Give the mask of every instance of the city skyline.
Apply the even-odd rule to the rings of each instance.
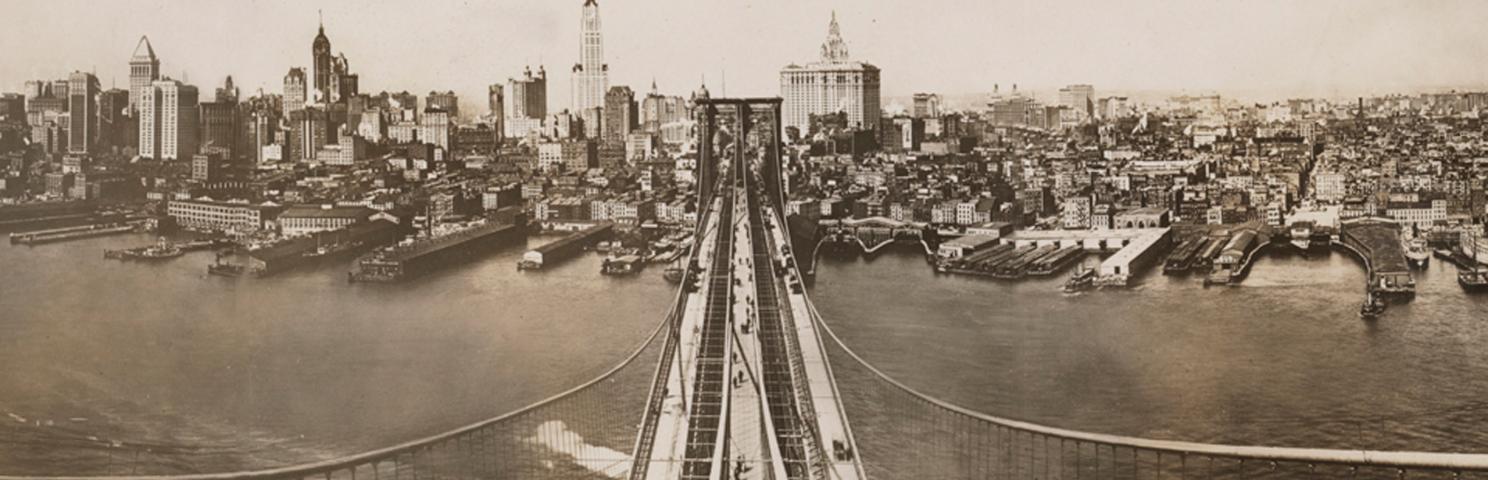
[[[1081,4],[1045,5],[1026,2],[939,2],[926,9],[889,5],[851,6],[839,1],[784,2],[681,2],[668,0],[637,5],[602,2],[611,83],[644,90],[654,78],[664,92],[690,92],[703,80],[718,94],[779,95],[776,74],[784,65],[811,60],[834,10],[855,57],[882,67],[886,98],[927,90],[950,96],[989,93],[994,85],[1018,85],[1042,95],[1065,84],[1091,83],[1103,94],[1137,91],[1185,92],[1274,99],[1290,96],[1343,97],[1480,86],[1488,79],[1488,37],[1451,3],[1313,2],[1297,5],[1275,2],[1136,8]],[[525,65],[547,65],[558,85],[571,85],[569,66],[579,61],[579,17],[583,2],[438,3],[417,9],[365,8],[339,1],[293,3],[268,1],[240,5],[226,2],[95,4],[84,2],[19,5],[14,9],[24,28],[0,32],[5,44],[47,43],[49,49],[18,50],[0,79],[0,90],[15,91],[25,80],[62,77],[75,70],[96,73],[103,88],[128,88],[128,60],[139,37],[148,35],[162,63],[161,74],[201,86],[217,85],[229,74],[249,92],[278,93],[283,73],[292,67],[312,68],[306,47],[315,36],[321,11],[334,47],[355,61],[366,92],[455,90],[467,105],[481,106],[486,86],[519,75]],[[568,109],[567,92],[557,92],[551,109]],[[721,26],[702,21],[718,14],[738,19]],[[89,29],[91,36],[68,35],[69,26]],[[453,21],[464,18],[491,18],[490,23]],[[155,12],[174,10],[169,21]],[[402,18],[400,29],[386,19]]]

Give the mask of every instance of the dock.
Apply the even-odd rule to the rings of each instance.
[[[1166,257],[1163,270],[1165,274],[1187,273],[1193,265],[1195,259],[1199,254],[1201,250],[1208,246],[1209,242],[1208,236],[1194,236],[1183,241]]]
[[[411,241],[379,248],[357,259],[348,273],[348,280],[355,282],[394,282],[422,276],[440,268],[472,259],[489,252],[500,246],[511,244],[526,238],[527,230],[523,222],[513,223],[492,220],[463,230],[438,237]]]
[[[1411,295],[1415,293],[1415,283],[1399,238],[1401,229],[1395,221],[1378,218],[1362,218],[1343,221],[1337,244],[1354,254],[1363,261],[1367,271],[1368,291],[1394,295]]]
[[[128,221],[126,222],[113,222],[18,233],[11,233],[9,237],[11,244],[35,245],[111,235],[137,231],[144,226],[142,221]]]
[[[1026,275],[1029,266],[1035,261],[1056,251],[1058,247],[1051,245],[1044,245],[1036,247],[1029,251],[1023,254],[1010,259],[1000,264],[992,270],[991,274],[996,278],[1009,279],[1016,279],[1021,278]]]
[[[1216,284],[1221,285],[1236,285],[1244,278],[1253,262],[1256,254],[1265,246],[1269,244],[1270,237],[1253,228],[1245,228],[1232,232],[1223,243],[1224,247],[1219,250],[1219,254],[1213,261],[1213,268],[1205,280],[1206,285]]]
[[[356,223],[341,229],[319,232],[307,236],[288,239],[268,246],[247,251],[243,263],[216,263],[208,266],[208,273],[216,275],[261,277],[337,259],[342,259],[394,241],[404,229],[398,224],[385,220],[376,220],[369,222]]]
[[[1053,275],[1084,258],[1085,251],[1077,246],[1066,246],[1055,251],[1046,256],[1035,261],[1029,268],[1027,274],[1033,276],[1046,276]]]
[[[1099,266],[1095,284],[1103,286],[1127,286],[1138,271],[1146,268],[1152,264],[1158,263],[1171,243],[1171,228],[1164,227],[1153,229],[1133,229],[1143,233],[1131,239],[1113,255],[1105,259]]]
[[[1471,269],[1485,264],[1479,261],[1474,261],[1470,256],[1453,247],[1452,249],[1437,249],[1433,251],[1434,256],[1442,260],[1452,264],[1459,269]]]
[[[522,270],[539,270],[562,260],[575,256],[590,246],[611,236],[613,232],[614,224],[607,222],[603,222],[526,252],[518,264],[518,268]]]
[[[92,218],[97,215],[93,203],[82,201],[72,202],[55,202],[0,206],[0,228],[58,221]]]

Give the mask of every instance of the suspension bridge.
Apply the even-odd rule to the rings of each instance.
[[[842,342],[808,299],[791,249],[782,210],[778,99],[704,99],[700,103],[700,214],[689,266],[668,312],[643,343],[610,370],[589,381],[524,408],[434,436],[355,455],[266,470],[179,475],[150,475],[178,461],[136,449],[110,457],[109,475],[51,479],[230,480],[279,479],[709,479],[944,479],[1479,478],[1488,479],[1488,454],[1346,450],[1212,444],[1139,438],[1073,430],[1026,422],[962,408],[919,391],[885,374]]]

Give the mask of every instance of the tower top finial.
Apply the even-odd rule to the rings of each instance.
[[[147,37],[142,35],[132,56],[131,61],[156,61],[157,58]]]
[[[317,10],[318,16],[319,30],[322,34],[324,30],[323,15],[323,10],[319,9]]]
[[[843,62],[849,60],[849,54],[846,43],[842,38],[835,11],[833,9],[829,26],[828,36],[821,48],[821,61],[830,63]]]

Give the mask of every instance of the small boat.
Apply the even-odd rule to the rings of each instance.
[[[1387,305],[1385,301],[1377,294],[1371,290],[1368,294],[1365,301],[1361,307],[1359,314],[1361,318],[1369,320],[1375,319],[1384,313]]]
[[[637,273],[644,267],[644,264],[639,256],[635,255],[626,255],[617,257],[608,257],[603,261],[602,266],[601,273],[607,275],[629,275]]]
[[[1086,290],[1093,286],[1096,274],[1096,269],[1081,266],[1081,268],[1072,274],[1070,279],[1064,284],[1063,291],[1071,293]]]
[[[599,241],[595,247],[595,251],[599,253],[607,253],[611,251],[612,245],[610,241]]]
[[[686,270],[678,266],[671,266],[664,270],[663,276],[665,280],[671,283],[680,283],[683,279]]]
[[[208,273],[212,275],[231,277],[239,277],[244,275],[247,271],[246,267],[241,265],[226,263],[216,263],[208,265]]]

